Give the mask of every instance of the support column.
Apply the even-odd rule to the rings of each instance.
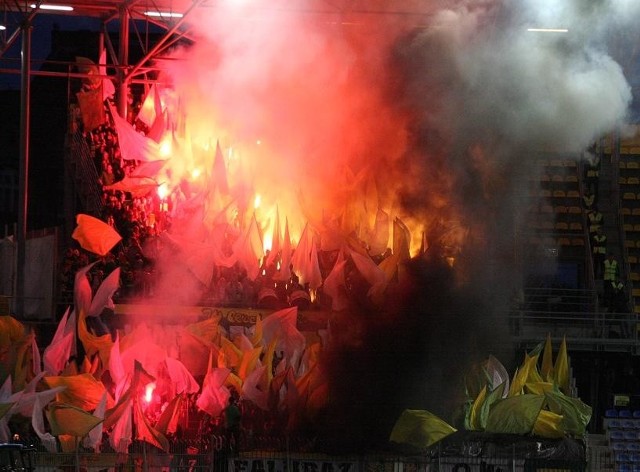
[[[31,55],[31,20],[27,18],[21,27],[22,33],[21,66],[21,102],[20,125],[19,180],[19,196],[18,219],[16,239],[17,246],[16,277],[14,312],[19,317],[24,317],[25,276],[26,242],[28,210],[28,202],[29,158],[30,152],[29,148],[30,132],[30,85],[31,65],[30,61]]]
[[[122,118],[127,118],[128,96],[128,81],[127,77],[129,37],[130,15],[126,5],[120,7],[119,49],[118,60],[119,64],[118,75],[119,82],[118,97],[118,112]]]

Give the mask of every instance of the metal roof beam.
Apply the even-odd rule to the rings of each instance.
[[[171,37],[180,27],[185,21],[194,9],[201,5],[205,0],[194,0],[190,7],[185,12],[167,32],[160,40],[133,68],[127,75],[127,78],[134,76],[145,64],[149,60],[164,47]]]

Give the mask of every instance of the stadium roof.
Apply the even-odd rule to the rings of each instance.
[[[245,7],[250,0],[52,0],[48,1],[38,0],[0,0],[0,11],[27,12],[34,10],[33,6],[40,5],[40,13],[93,17],[108,20],[117,17],[123,9],[127,9],[133,18],[145,18],[152,14],[156,18],[172,18],[174,14],[185,14],[195,8],[224,8]],[[253,11],[267,11],[287,13],[300,13],[320,15],[341,15],[350,14],[420,16],[426,14],[433,9],[434,2],[426,2],[421,0],[275,0],[263,1],[254,0]],[[66,9],[50,10],[57,7],[71,7]]]

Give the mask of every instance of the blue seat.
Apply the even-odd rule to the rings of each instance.
[[[640,464],[632,464],[632,471],[630,472],[640,472]]]
[[[618,416],[618,412],[616,409],[612,408],[613,409],[609,409],[605,410],[605,417],[608,418],[617,418]]]
[[[635,453],[640,453],[640,443],[638,442],[629,442],[626,447],[627,451]]]
[[[631,419],[626,419],[621,421],[621,425],[622,429],[628,430],[632,430],[636,428],[636,421]]]
[[[621,429],[622,427],[622,423],[620,420],[616,419],[611,419],[608,423],[608,429],[612,430]]]
[[[632,414],[631,410],[625,409],[618,411],[618,417],[621,418],[632,418]]]
[[[622,441],[613,441],[609,444],[613,450],[617,452],[624,452],[627,450],[627,446],[626,442]]]
[[[633,472],[633,470],[634,470],[632,465],[628,463],[621,463],[617,465],[616,470],[618,472]]]
[[[636,464],[640,464],[640,454],[636,453],[632,453],[634,454],[630,454],[630,460],[631,462]]]
[[[615,461],[618,463],[630,462],[630,454],[629,454],[625,452],[616,452],[615,455]]]
[[[626,431],[618,430],[611,430],[609,433],[609,439],[612,441],[621,441],[625,440],[625,435]]]
[[[634,441],[638,439],[638,433],[634,430],[627,430],[622,432],[623,438],[624,440],[629,441]]]
[[[632,417],[635,418],[640,419],[640,410],[634,410],[632,414]],[[605,411],[605,415],[606,417],[606,413]]]

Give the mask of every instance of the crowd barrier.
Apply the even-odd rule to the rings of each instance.
[[[0,447],[0,471],[5,472],[112,472],[327,472],[550,472],[583,472],[601,470],[612,465],[601,462],[592,465],[584,462],[530,458],[517,454],[515,447],[512,453],[495,453],[491,451],[470,451],[466,456],[458,456],[436,448],[419,455],[388,453],[346,454],[336,455],[306,451],[280,450],[253,449],[249,450],[228,451],[222,438],[214,436],[205,441],[199,441],[199,448],[188,443],[174,444],[169,452],[161,451],[146,443],[134,443],[127,453],[82,451],[62,453],[49,453],[38,446],[30,447],[11,445],[6,450]],[[14,460],[7,460],[9,449]],[[285,438],[282,443],[289,445],[290,441]]]

